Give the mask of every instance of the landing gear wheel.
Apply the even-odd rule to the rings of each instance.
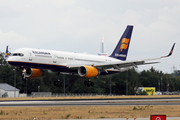
[[[93,87],[94,86],[94,82],[91,82],[91,86]]]
[[[60,81],[54,81],[54,85],[57,87],[63,87],[62,82]]]
[[[87,87],[93,87],[94,86],[94,82],[88,81],[84,81],[84,85]]]
[[[63,87],[63,84],[59,78],[60,78],[60,72],[58,72],[56,73],[57,77],[58,80],[56,81],[54,81],[54,85],[57,87]]]

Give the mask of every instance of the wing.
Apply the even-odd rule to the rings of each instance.
[[[103,63],[99,63],[85,64],[87,65],[95,67],[99,69],[100,70],[104,70],[114,68],[112,69],[117,69],[121,71],[121,68],[133,67],[137,67],[139,65],[144,65],[151,64],[160,63],[158,62],[152,62],[150,61],[158,60],[162,58],[165,58],[171,56],[175,45],[175,43],[174,43],[169,54],[165,56],[160,57],[151,59],[147,59],[134,61],[127,61],[113,62]],[[81,64],[70,64],[66,66],[71,69],[76,69],[81,66],[83,65]]]

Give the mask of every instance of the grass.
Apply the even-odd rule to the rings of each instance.
[[[5,113],[5,112],[1,110],[0,115],[4,115]]]
[[[134,117],[138,118],[143,117],[149,117],[150,114],[166,114],[167,117],[180,117],[179,110],[180,112],[180,106],[85,106],[81,107],[80,106],[76,107],[1,107],[0,110],[0,119],[5,120],[14,119],[23,120],[27,120],[32,119],[36,116],[38,120],[57,119],[89,119],[108,118],[123,118],[130,117],[128,118]]]
[[[71,115],[72,114],[67,114],[69,115],[66,115],[65,119],[68,119]]]
[[[147,106],[135,106],[134,105],[133,110],[145,110],[151,108],[149,107],[153,107],[149,105]]]

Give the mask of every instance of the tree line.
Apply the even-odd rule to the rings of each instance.
[[[136,69],[131,69],[127,71],[111,75],[104,76],[100,76],[92,78],[91,79],[94,83],[94,87],[88,87],[84,86],[84,81],[88,79],[86,79],[75,75],[60,75],[60,78],[63,82],[65,78],[65,93],[87,93],[106,94],[110,94],[110,84],[111,86],[111,92],[112,94],[121,95],[126,95],[126,88],[128,84],[128,95],[132,95],[136,94],[136,88],[141,87],[155,87],[157,92],[160,89],[162,91],[179,91],[180,89],[180,71],[178,70],[175,71],[171,74],[163,73],[162,71],[156,70],[152,67],[152,68],[148,70],[144,70],[140,72],[137,72]],[[52,72],[48,72],[48,70],[44,70],[44,74],[43,76],[39,78],[31,79],[31,78],[26,81],[22,81],[22,71],[20,68],[16,68],[8,64],[4,59],[4,53],[0,53],[0,83],[6,83],[14,86],[16,82],[16,88],[20,89],[20,93],[24,93],[31,94],[31,92],[45,92],[60,93],[64,93],[64,88],[62,87],[57,87],[54,85],[54,81],[58,79],[56,74]],[[127,81],[128,79],[128,83],[127,85]]]

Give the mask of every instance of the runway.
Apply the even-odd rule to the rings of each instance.
[[[89,99],[80,99],[72,100],[74,99],[65,100],[67,99],[59,100],[41,100],[19,101],[1,101],[0,103],[0,107],[10,107],[17,106],[15,107],[26,106],[47,106],[45,107],[50,106],[128,106],[145,105],[180,105],[180,98],[134,98],[126,98],[124,99]]]

